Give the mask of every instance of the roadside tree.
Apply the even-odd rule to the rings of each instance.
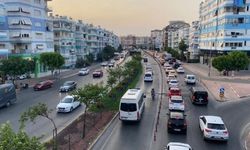
[[[65,62],[64,57],[58,53],[54,52],[44,52],[46,53],[41,53],[40,58],[40,62],[49,68],[50,71],[51,69],[52,76],[55,69],[60,69],[58,68],[62,67]]]
[[[82,138],[86,137],[85,136],[86,122],[86,114],[89,108],[95,107],[98,108],[102,108],[103,104],[104,97],[105,97],[107,93],[106,88],[102,85],[97,84],[93,85],[94,84],[89,84],[81,88],[80,88],[72,92],[72,95],[75,95],[80,102],[85,104],[86,108],[85,106],[84,118],[83,129]]]
[[[238,51],[233,51],[235,52],[230,52],[228,55],[228,56],[231,60],[232,70],[238,70],[236,71],[242,70],[247,68],[249,64],[249,59],[246,53]]]
[[[0,149],[3,150],[22,150],[26,149],[33,150],[45,150],[45,149],[44,145],[39,142],[38,138],[34,137],[32,137],[30,138],[23,130],[19,130],[17,133],[12,129],[10,124],[9,123],[5,123],[0,126]]]
[[[4,75],[8,75],[12,77],[13,83],[18,75],[21,75],[34,70],[31,69],[34,69],[34,63],[31,61],[24,59],[23,59],[20,57],[12,57],[8,59],[1,60],[0,70]]]
[[[179,48],[181,53],[180,55],[180,59],[185,60],[186,59],[184,53],[186,50],[187,52],[188,45],[184,43],[186,42],[182,39],[179,44]]]
[[[27,111],[23,112],[21,116],[19,121],[21,125],[20,126],[20,130],[21,130],[25,127],[25,123],[30,120],[31,121],[34,123],[35,123],[35,119],[38,117],[42,117],[46,118],[51,121],[51,124],[52,122],[54,128],[53,132],[54,134],[52,135],[55,135],[54,140],[54,145],[53,143],[54,149],[57,149],[57,129],[56,125],[54,121],[49,115],[52,111],[53,110],[49,110],[46,104],[40,103],[37,104],[37,105],[30,107]]]

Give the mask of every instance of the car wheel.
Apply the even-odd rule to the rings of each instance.
[[[9,107],[11,104],[9,100],[6,104],[6,107]]]

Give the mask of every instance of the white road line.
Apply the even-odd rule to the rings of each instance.
[[[230,87],[235,94],[239,97],[241,96],[237,93],[237,91],[231,86],[233,85],[229,84]]]

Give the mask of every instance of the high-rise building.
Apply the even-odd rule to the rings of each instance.
[[[185,21],[170,21],[168,25],[163,29],[163,47],[166,48],[170,47],[171,48],[178,48],[178,45],[182,38],[183,39],[186,41],[186,45],[188,40],[187,34],[188,36],[189,29],[188,29],[190,25],[189,24],[184,22]],[[180,34],[182,35],[179,35]]]
[[[249,54],[250,48],[250,10],[249,8],[250,0],[206,0],[200,3],[200,13],[199,17],[200,21],[200,40],[199,44],[200,50],[205,59],[205,61],[212,57],[210,55],[216,55],[216,53],[224,53],[232,51],[247,51]]]
[[[162,50],[163,46],[163,32],[164,34],[163,30],[152,30],[151,33],[151,37],[150,35],[151,41],[151,48],[155,50]]]
[[[1,25],[0,29],[2,33],[7,33],[7,38],[2,39],[0,40],[1,48],[7,49],[11,56],[20,56],[24,58],[30,59],[35,56],[39,57],[39,54],[45,52],[54,52],[53,35],[53,28],[51,20],[48,17],[48,12],[52,11],[48,6],[48,0],[0,0],[5,8],[5,16],[6,20]],[[46,71],[46,69],[38,63],[37,64],[36,74],[41,71]]]
[[[190,27],[189,40],[189,46],[188,50],[190,59],[199,59],[199,30],[200,32],[199,27],[199,21],[193,21]]]
[[[129,50],[135,48],[136,48],[136,36],[132,35],[127,35],[129,36],[124,36],[120,37],[121,41],[121,46],[122,44],[123,49],[128,49]]]

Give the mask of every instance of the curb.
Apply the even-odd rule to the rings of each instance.
[[[91,150],[93,147],[104,133],[110,126],[118,116],[119,112],[117,112],[107,125],[105,127],[97,137],[91,144],[88,148],[88,150]]]

